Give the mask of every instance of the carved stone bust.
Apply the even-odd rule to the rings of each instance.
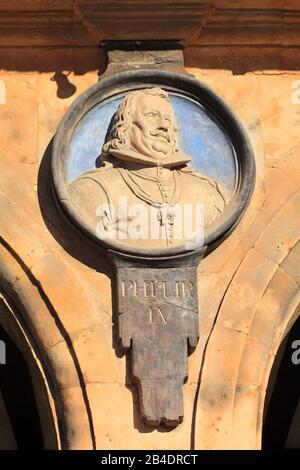
[[[68,191],[73,204],[79,213],[100,238],[115,238],[127,245],[151,248],[160,248],[191,242],[203,234],[205,228],[213,222],[224,209],[228,198],[227,191],[216,182],[198,172],[193,171],[189,164],[191,158],[181,153],[178,147],[177,128],[174,114],[167,92],[159,88],[149,88],[128,93],[121,103],[114,117],[112,126],[101,152],[99,168],[85,173],[69,184]]]

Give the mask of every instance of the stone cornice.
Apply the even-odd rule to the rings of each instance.
[[[286,1],[279,0],[271,1],[255,0],[250,2],[221,0],[204,1],[200,0],[189,1],[185,0],[97,0],[25,0],[21,2],[14,0],[0,0],[0,46],[95,46],[104,40],[141,40],[152,39],[168,40],[172,39],[183,40],[189,45],[277,45],[300,46],[300,3],[294,0]]]

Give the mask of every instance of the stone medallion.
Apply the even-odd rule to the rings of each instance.
[[[84,234],[106,250],[115,267],[116,277],[114,286],[117,304],[119,346],[123,354],[129,352],[132,376],[138,387],[141,417],[148,426],[176,426],[183,420],[182,386],[188,375],[187,356],[196,347],[199,336],[197,285],[197,267],[199,260],[220,243],[230,233],[241,217],[251,196],[255,175],[254,159],[248,140],[240,124],[229,108],[212,90],[189,76],[167,72],[146,70],[124,72],[104,79],[83,93],[73,104],[65,115],[55,136],[52,165],[55,194],[66,214]]]

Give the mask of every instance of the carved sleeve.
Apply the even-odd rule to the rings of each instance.
[[[70,200],[75,207],[84,219],[86,223],[96,228],[104,213],[109,206],[109,200],[106,192],[100,184],[89,176],[82,176],[72,182],[69,186],[69,194]]]

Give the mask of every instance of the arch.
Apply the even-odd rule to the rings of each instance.
[[[50,402],[51,398],[47,392],[46,383],[23,332],[15,318],[5,302],[1,298],[0,307],[0,337],[5,342],[7,359],[1,367],[0,384],[1,408],[1,421],[3,416],[5,421],[0,437],[0,449],[6,449],[58,449],[58,444],[56,428]]]
[[[293,343],[299,344],[300,332],[300,317],[298,317],[282,342],[275,358],[271,371],[267,388],[264,409],[264,413],[262,437],[262,449],[269,449],[300,448],[299,433],[299,410],[300,382],[298,362],[298,350],[296,355],[297,361],[295,362]]]
[[[32,354],[35,358],[36,364],[40,363],[40,370],[45,379],[49,393],[52,397],[54,405],[53,412],[53,420],[57,422],[58,437],[58,446],[63,449],[93,449],[93,443],[86,405],[79,379],[77,387],[71,387],[66,383],[65,370],[71,371],[78,378],[78,372],[67,339],[59,327],[59,321],[54,310],[39,284],[26,266],[15,252],[2,240],[0,247],[0,290],[7,308],[11,315],[9,324],[14,322],[13,331],[17,326],[23,331]],[[51,345],[64,344],[64,353],[59,358],[51,353]]]
[[[233,444],[235,449],[261,449],[262,445],[262,434],[265,402],[267,389],[271,372],[275,359],[282,344],[299,315],[300,295],[299,287],[294,290],[287,299],[283,299],[282,291],[273,288],[279,282],[275,279],[281,276],[282,272],[279,267],[277,274],[270,283],[256,313],[257,317],[253,321],[253,329],[261,322],[259,317],[265,313],[268,305],[264,298],[269,296],[272,290],[273,301],[276,306],[273,311],[274,315],[272,329],[277,330],[277,333],[269,344],[264,343],[264,338],[252,340],[250,335],[246,342],[241,360],[241,365],[236,381],[235,396],[232,421],[233,425]],[[256,369],[256,380],[250,381],[246,384],[244,380],[242,370],[248,369]],[[255,399],[249,399],[249,394],[254,390],[255,394]],[[292,279],[290,279],[290,288],[295,287]],[[245,439],[241,441],[241,426]],[[243,406],[247,409],[247,414],[244,413]]]
[[[291,232],[289,224],[284,224],[284,219],[290,217],[291,206],[298,203],[299,193],[290,198],[281,210],[277,213],[246,255],[238,267],[225,292],[210,336],[204,356],[198,403],[200,410],[197,415],[195,448],[232,449],[261,449],[263,415],[266,392],[270,374],[276,355],[284,339],[299,315],[300,293],[299,284],[300,280],[298,271],[300,250],[299,231]],[[277,230],[276,223],[285,229],[280,234],[280,242],[277,249],[272,251],[271,243],[277,243],[275,234]]]

